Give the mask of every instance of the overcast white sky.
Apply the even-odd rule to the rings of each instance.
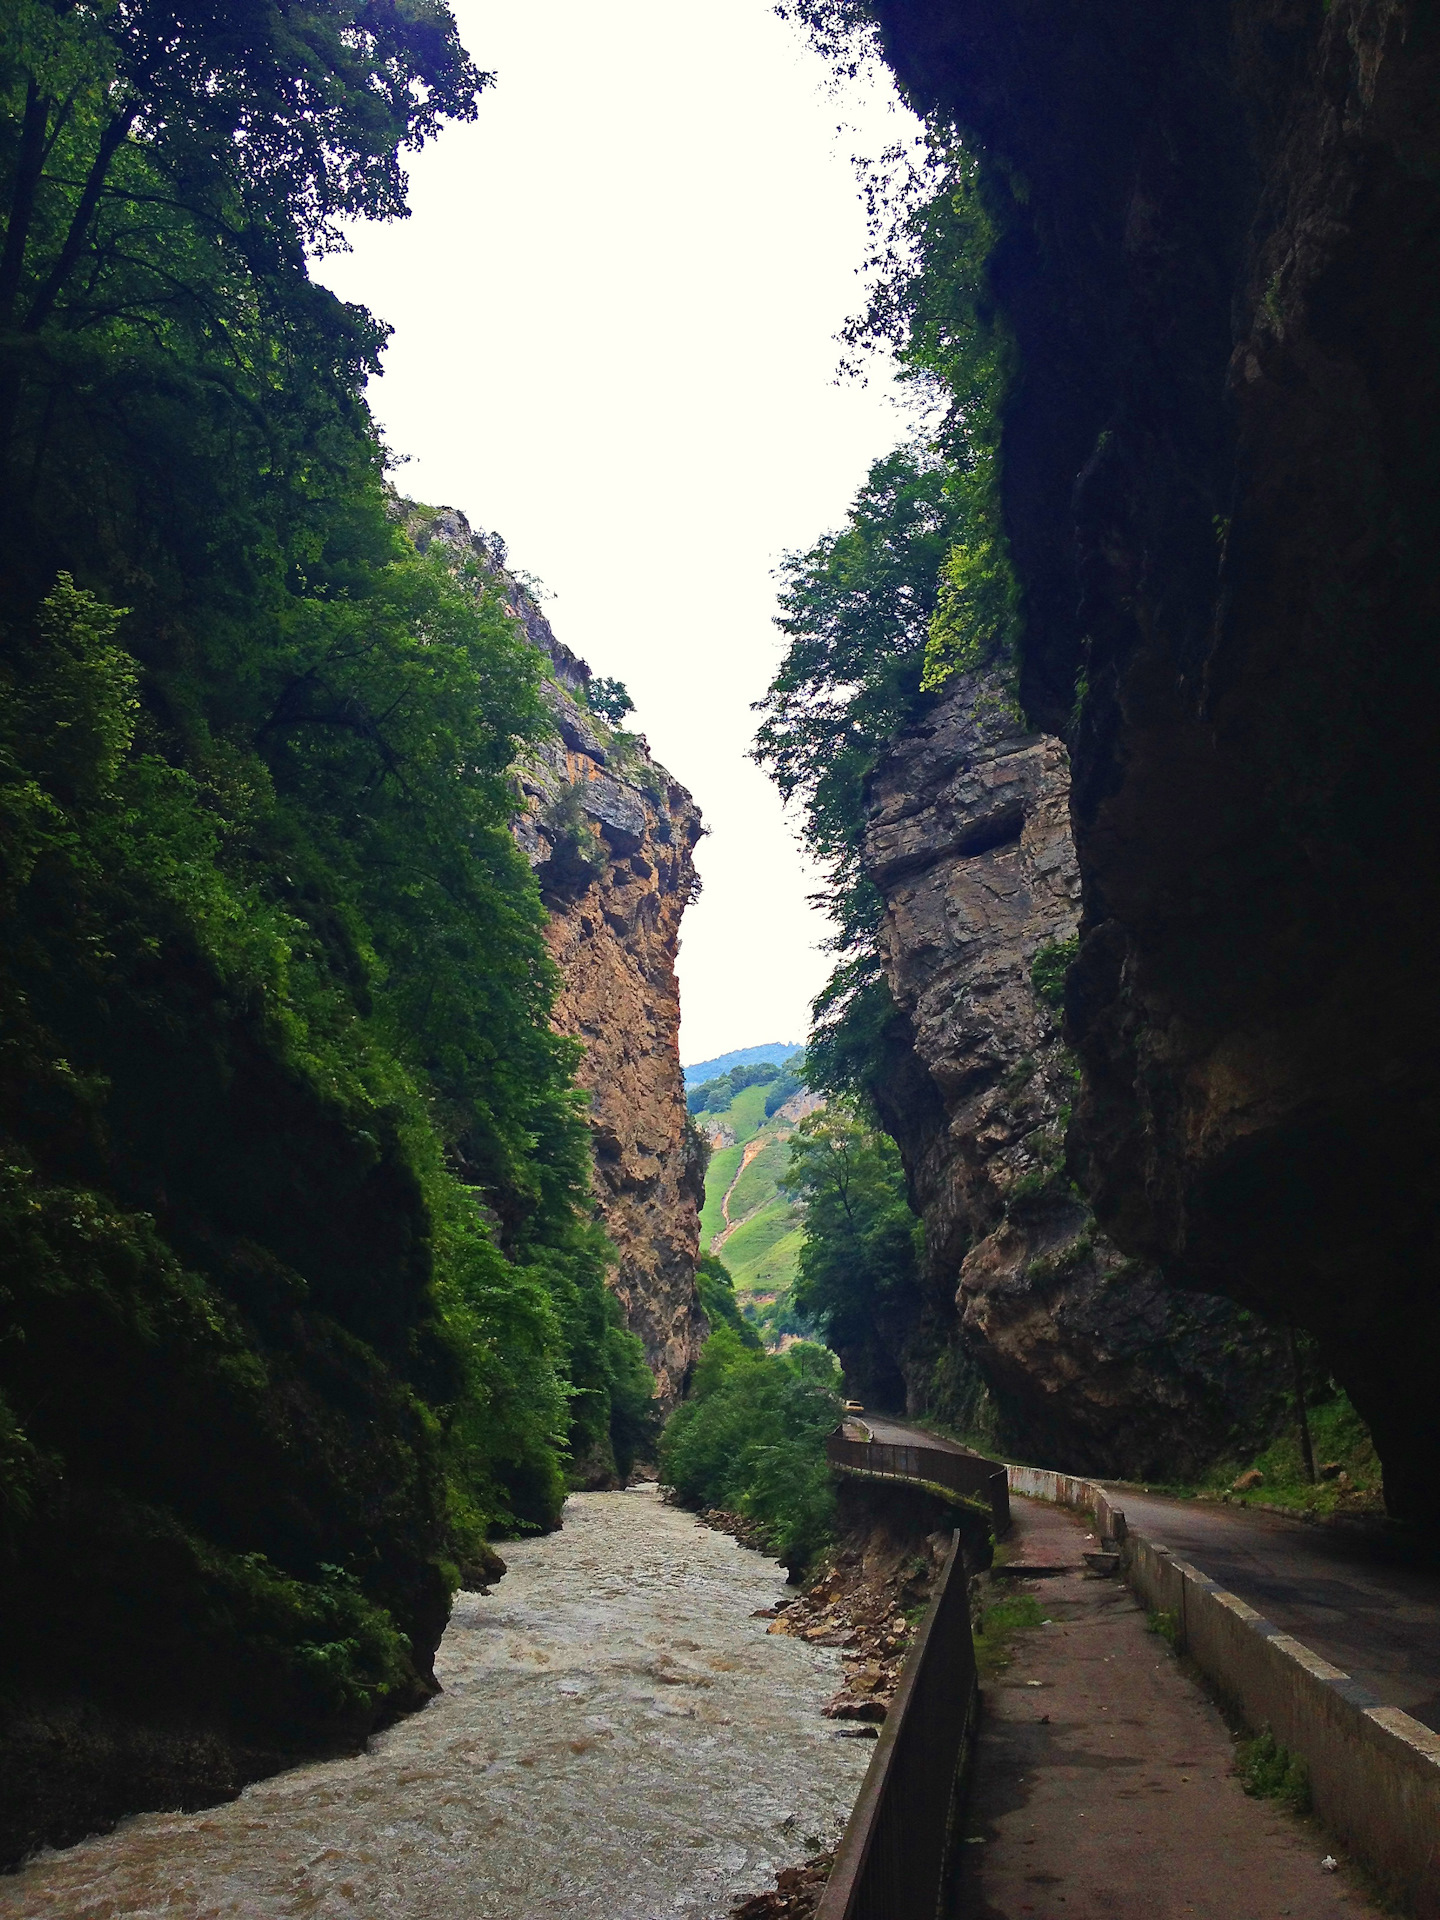
[[[696,796],[711,832],[698,851],[705,892],[685,917],[681,952],[682,1056],[689,1063],[747,1043],[804,1038],[810,1000],[828,970],[824,920],[805,904],[813,885],[769,781],[746,758],[759,698],[779,657],[772,571],[779,557],[839,523],[870,461],[905,433],[880,369],[867,388],[833,384],[838,326],[860,302],[864,225],[849,156],[876,150],[913,123],[879,90],[830,94],[824,66],[765,0],[610,0],[455,1],[462,37],[475,59],[498,74],[474,126],[451,127],[411,165],[411,220],[357,231],[353,253],[323,262],[318,275],[345,297],[363,302],[396,329],[372,401],[392,446],[412,460],[396,477],[407,494],[455,507],[508,541],[511,560],[554,592],[545,608],[564,643],[628,686],[654,753]]]

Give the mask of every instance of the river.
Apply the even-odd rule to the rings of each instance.
[[[852,1804],[873,1745],[841,1736],[819,1711],[839,1683],[839,1653],[768,1632],[754,1612],[783,1594],[783,1570],[643,1490],[572,1496],[560,1533],[505,1545],[510,1571],[489,1595],[460,1595],[436,1663],[444,1694],[349,1759],[299,1768],[251,1786],[235,1802],[194,1814],[146,1814],[0,1881],[0,1916],[13,1920],[107,1920],[152,1915],[174,1920],[310,1920],[650,1920],[727,1914],[734,1898],[769,1885],[774,1871],[835,1838]]]

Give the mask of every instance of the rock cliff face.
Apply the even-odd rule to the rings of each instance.
[[[412,523],[417,546],[443,539],[501,587],[511,611],[548,662],[545,690],[559,736],[522,767],[515,835],[535,870],[550,917],[549,942],[564,983],[554,1012],[558,1027],[585,1044],[578,1082],[590,1094],[597,1195],[604,1224],[620,1255],[612,1285],[630,1329],[642,1338],[662,1402],[668,1409],[682,1391],[706,1329],[694,1287],[704,1170],[687,1117],[678,1043],[680,1009],[675,964],[680,920],[697,884],[692,855],[703,828],[693,798],[651,756],[644,740],[598,721],[583,700],[592,669],[558,641],[537,602],[504,567],[502,553],[472,530],[462,514],[448,510]]]
[[[1161,1262],[1170,1281],[1211,1289],[1314,1329],[1328,1363],[1372,1427],[1393,1512],[1440,1521],[1440,1286],[1440,1001],[1433,984],[1440,925],[1433,845],[1440,789],[1440,32],[1421,0],[1263,0],[1239,9],[1210,0],[1122,0],[1104,14],[1066,0],[877,0],[888,58],[916,104],[952,116],[982,153],[1002,232],[992,283],[1016,338],[1019,367],[1003,447],[1005,517],[1030,616],[1021,692],[1031,716],[1059,733],[1075,700],[1073,817],[1085,908],[1066,1017],[1085,1072],[1070,1155],[1106,1229],[1129,1254]]]
[[[1281,1375],[1273,1343],[1244,1325],[1231,1302],[1167,1291],[1152,1268],[1124,1257],[1101,1232],[1063,1169],[1063,1139],[1077,1077],[1046,982],[1061,977],[1080,918],[1080,879],[1069,828],[1069,762],[1060,739],[1023,728],[999,683],[966,676],[889,755],[874,776],[864,863],[885,901],[880,950],[901,1021],[892,1039],[892,1079],[880,1105],[901,1148],[916,1205],[925,1220],[929,1277],[937,1304],[953,1296],[959,1323],[936,1310],[928,1326],[900,1330],[900,1362],[912,1408],[934,1400],[936,1355],[950,1348],[949,1409],[973,1421],[984,1413],[967,1399],[966,1375],[974,1366],[988,1389],[997,1442],[1076,1471],[1137,1476],[1192,1470],[1271,1422]]]

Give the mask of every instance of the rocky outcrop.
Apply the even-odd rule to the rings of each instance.
[[[555,720],[556,735],[520,766],[515,836],[537,875],[550,917],[548,939],[563,981],[555,1009],[556,1025],[585,1046],[576,1080],[590,1096],[599,1214],[620,1256],[610,1283],[629,1327],[643,1341],[661,1401],[668,1409],[682,1392],[706,1329],[694,1286],[704,1174],[700,1149],[688,1122],[678,1046],[680,1008],[675,966],[680,919],[697,885],[692,852],[702,833],[700,812],[687,792],[652,758],[644,738],[607,725],[585,703],[591,668],[557,640],[539,604],[505,567],[503,546],[474,533],[462,514],[449,510],[416,515],[409,528],[419,546],[443,539],[502,591],[512,614],[547,661],[543,692]]]
[[[915,1204],[925,1221],[929,1277],[938,1298],[954,1296],[958,1320],[902,1330],[900,1360],[913,1410],[936,1403],[936,1357],[957,1346],[948,1370],[951,1410],[974,1423],[982,1410],[965,1402],[967,1370],[979,1369],[1000,1444],[1076,1471],[1135,1476],[1186,1474],[1270,1424],[1281,1376],[1273,1342],[1245,1327],[1231,1302],[1167,1291],[1152,1268],[1125,1257],[1101,1232],[1063,1167],[1064,1138],[1077,1072],[1060,1034],[1056,994],[1080,919],[1080,879],[1069,829],[1069,762],[1060,739],[1024,728],[999,682],[966,676],[889,754],[873,777],[864,866],[885,900],[879,947],[902,1029],[892,1039],[896,1070],[878,1092],[885,1120],[900,1145]]]
[[[1440,38],[1421,0],[1264,0],[1236,9],[1207,0],[1122,0],[1104,14],[1056,0],[877,0],[888,58],[916,104],[954,118],[981,153],[1001,237],[993,292],[1014,333],[1020,371],[1005,422],[1002,500],[1029,618],[1021,690],[1032,717],[1059,733],[1083,693],[1073,737],[1074,825],[1084,896],[1081,957],[1071,976],[1068,1021],[1085,1073],[1070,1150],[1102,1224],[1130,1254],[1162,1263],[1167,1276],[1307,1326],[1374,1432],[1392,1512],[1440,1521],[1440,1286],[1440,997],[1433,987],[1440,918],[1432,833],[1440,811],[1440,396]]]

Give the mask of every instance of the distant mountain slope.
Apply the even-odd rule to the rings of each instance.
[[[794,1279],[801,1240],[800,1212],[782,1184],[787,1169],[789,1141],[798,1119],[820,1103],[802,1088],[771,1116],[765,1114],[768,1086],[756,1085],[742,1089],[724,1111],[704,1111],[695,1120],[714,1144],[707,1172],[705,1202],[701,1218],[701,1249],[715,1254],[730,1272],[742,1310],[748,1307],[767,1333],[780,1332],[788,1293]],[[709,1079],[720,1063],[710,1063]]]
[[[800,1043],[766,1043],[760,1045],[733,1050],[716,1057],[683,1068],[686,1089],[699,1085],[737,1066],[771,1061],[781,1063],[804,1050]]]

